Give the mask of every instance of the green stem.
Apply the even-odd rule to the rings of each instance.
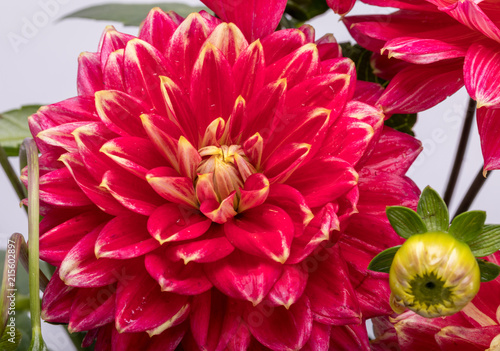
[[[457,210],[454,217],[468,210],[477,195],[484,184],[487,178],[483,175],[483,168],[481,168],[473,181]]]
[[[6,174],[16,193],[20,201],[21,201],[27,197],[26,189],[19,179],[17,175],[9,162],[8,157],[4,149],[0,145],[0,163]]]
[[[451,199],[453,195],[456,184],[461,168],[466,149],[468,143],[470,132],[473,120],[476,107],[476,101],[470,98],[466,113],[461,135],[456,153],[454,162],[453,166],[444,195],[443,199],[447,206],[449,206]]]
[[[39,277],[39,175],[38,152],[36,145],[33,139],[25,139],[24,143],[26,148],[28,159],[28,228],[29,272],[30,308],[31,317],[32,337],[29,351],[43,351],[48,350],[43,340],[41,330],[41,314],[39,288],[40,288]]]

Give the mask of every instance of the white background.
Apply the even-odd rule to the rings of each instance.
[[[80,19],[59,20],[65,15],[88,6],[104,3],[98,0],[25,0],[21,1],[2,1],[0,8],[0,112],[18,108],[27,104],[45,104],[54,103],[76,95],[77,58],[81,51],[95,52],[102,31],[107,24],[113,24],[120,31],[137,34],[137,27],[125,27],[120,24]],[[419,114],[419,119],[415,128],[416,136],[423,142],[424,150],[408,173],[420,188],[430,185],[443,195],[452,164],[468,99],[467,92],[463,89],[436,107]],[[27,233],[27,217],[7,179],[0,169],[0,247],[4,247],[7,239],[13,232]],[[477,128],[475,122],[462,171],[450,210],[452,214],[482,164]],[[487,223],[500,223],[499,192],[500,175],[494,172],[488,175],[488,181],[472,205],[472,209],[487,210]],[[311,23],[316,29],[317,39],[326,33],[333,33],[339,42],[352,40],[338,16],[330,12],[315,19]],[[52,328],[43,332],[52,350],[72,350],[71,346],[60,329]],[[388,13],[388,10],[357,3],[351,14]],[[106,3],[151,3],[138,0],[107,0]],[[12,39],[16,35],[25,39],[22,43],[13,44]],[[197,0],[178,1],[192,5],[201,5]],[[13,164],[17,167],[17,158],[12,158]]]

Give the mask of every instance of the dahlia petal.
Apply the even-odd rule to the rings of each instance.
[[[351,101],[346,104],[344,111],[342,112],[342,116],[347,117],[354,118],[366,123],[370,125],[374,130],[376,134],[382,129],[384,120],[384,115],[380,108],[375,108],[367,103],[365,103],[358,101]]]
[[[358,80],[356,83],[356,88],[354,92],[353,99],[370,105],[374,106],[383,93],[385,89],[379,84],[375,83],[362,81]]]
[[[292,28],[294,29],[286,29],[277,31],[267,36],[261,40],[264,51],[265,61],[266,66],[268,66],[285,56],[291,53],[306,44],[306,37],[304,33],[298,29]]]
[[[308,263],[306,259],[314,250],[321,250],[320,245],[323,247],[327,245],[325,242],[329,240],[335,242],[331,236],[331,232],[334,230],[339,230],[339,220],[335,212],[335,209],[332,204],[327,204],[314,217],[303,231],[303,234],[294,238],[291,248],[291,253],[287,263],[294,264],[304,261],[305,267],[302,268],[307,268]]]
[[[361,315],[354,290],[349,279],[349,271],[340,251],[339,245],[326,248],[312,257],[317,260],[316,270],[310,272],[307,287],[305,292],[311,302],[311,308],[315,320],[321,323],[334,325],[357,324],[361,322]],[[328,289],[333,289],[336,293],[332,294]]]
[[[124,49],[127,43],[131,40],[135,38],[134,36],[119,32],[112,26],[106,26],[101,38],[99,45],[99,50],[101,62],[101,67],[104,67],[109,56],[113,52],[120,49]]]
[[[148,105],[155,108],[158,113],[164,115],[166,111],[163,95],[161,91],[161,84],[159,76],[171,76],[175,72],[170,69],[170,64],[158,50],[148,43],[139,39],[133,39],[127,43],[124,53],[124,77],[127,93],[136,98],[140,99]]]
[[[264,204],[260,206],[246,211],[238,216],[238,218],[233,218],[225,224],[224,229],[227,238],[234,246],[247,253],[262,257],[269,258],[277,262],[284,263],[287,259],[290,253],[290,248],[294,234],[294,228],[292,220],[284,210],[274,205]]]
[[[267,298],[273,303],[279,306],[283,306],[288,309],[289,309],[291,305],[297,302],[302,295],[307,285],[308,274],[301,269],[298,265],[287,265],[284,266],[282,275],[277,281],[269,293]]]
[[[240,3],[236,7],[232,2],[223,0],[203,0],[202,2],[215,12],[221,18],[226,22],[234,22],[241,30],[247,39],[251,42],[264,37],[272,33],[277,27],[286,6],[286,0],[281,0],[270,2],[263,0],[253,0]]]
[[[124,49],[120,49],[113,52],[111,52],[109,56],[103,69],[103,85],[106,90],[117,90],[125,92],[126,91],[124,79],[124,70],[123,63],[124,53]]]
[[[39,185],[40,189],[40,200],[50,204],[68,207],[74,207],[91,205],[92,203],[88,197],[82,191],[73,178],[69,169],[65,168],[62,168],[48,173],[40,177]]]
[[[185,20],[181,22],[179,26],[171,37],[166,56],[167,60],[173,64],[172,69],[178,73],[178,77],[184,77],[181,79],[190,79],[186,77],[191,77],[192,70],[195,62],[198,58],[199,52],[206,39],[210,32],[210,23],[198,13],[191,13]],[[188,81],[178,82],[185,88],[190,86],[190,82]]]
[[[147,42],[159,50],[160,53],[165,54],[171,37],[176,29],[182,22],[183,18],[174,12],[172,11],[165,12],[156,6],[149,12],[140,29],[139,38]]]
[[[182,133],[175,123],[157,115],[144,114],[140,116],[143,126],[151,141],[166,160],[168,160],[171,166],[178,170],[179,166],[177,158],[178,141]]]
[[[412,66],[412,63],[401,60],[394,58],[390,58],[386,55],[383,55],[379,53],[373,53],[370,58],[370,65],[373,70],[373,72],[376,76],[386,80],[390,80],[399,72],[403,69]]]
[[[265,62],[264,51],[260,41],[254,41],[246,49],[242,51],[235,61],[232,71],[235,84],[235,95],[248,99],[254,95],[263,86]]]
[[[143,105],[141,101],[120,91],[107,90],[105,91],[100,91],[95,94],[96,102],[96,108],[103,123],[112,131],[122,136],[139,136],[144,137],[146,136],[140,118],[141,114],[149,111],[149,109]]]
[[[464,67],[464,77],[465,85],[470,96],[477,101],[477,108],[486,107],[500,108],[500,92],[499,88],[500,82],[500,72],[498,67],[500,66],[500,44],[496,44],[488,43],[488,46],[475,43],[470,46],[465,58]]]
[[[270,188],[269,194],[266,203],[274,205],[279,207],[286,211],[294,222],[295,229],[294,234],[296,237],[302,234],[304,229],[314,217],[312,212],[301,193],[295,189],[285,184],[273,184]]]
[[[227,129],[225,121],[221,118],[217,118],[208,125],[203,136],[203,140],[201,141],[200,148],[210,146],[216,145],[220,145],[218,140],[224,139]]]
[[[146,175],[146,179],[153,189],[161,196],[171,202],[183,205],[187,205],[196,208],[198,207],[198,203],[195,194],[193,182],[190,178],[184,177],[180,177],[178,173],[174,169],[167,167],[159,167],[149,171]]]
[[[119,165],[133,174],[144,179],[149,170],[159,167],[164,164],[160,155],[152,143],[148,140],[136,137],[124,137],[112,139],[103,145],[102,146],[99,151],[105,154]]]
[[[50,128],[44,130],[37,134],[37,137],[45,143],[49,145],[65,148],[64,149],[69,152],[73,152],[78,151],[74,136],[72,134],[73,131],[78,128],[86,125],[90,122],[76,122],[68,123],[60,125]]]
[[[116,215],[129,211],[124,207],[105,189],[99,186],[99,183],[96,182],[84,166],[84,165],[79,154],[64,154],[60,159],[65,165],[85,195],[98,207],[105,212],[112,215]]]
[[[319,55],[320,61],[322,61],[333,58],[342,58],[342,54],[340,45],[337,42],[333,34],[328,33],[323,36],[316,41],[317,46]]]
[[[151,341],[147,350],[148,351],[174,351],[181,342],[187,330],[188,326],[187,322],[174,326],[169,328],[161,333],[150,338]]]
[[[225,294],[236,299],[250,301],[254,306],[260,303],[269,292],[274,284],[279,278],[283,269],[281,264],[265,259],[250,255],[240,251],[235,251],[230,255],[220,260],[205,264],[204,268],[209,279],[215,287]]]
[[[165,204],[156,209],[149,218],[147,225],[148,230],[151,236],[157,240],[162,244],[166,242],[177,241],[181,241],[196,238],[204,234],[210,226],[211,221],[202,215],[196,210],[183,206],[172,204]]]
[[[186,265],[191,261],[200,263],[213,262],[217,261],[231,254],[234,250],[234,246],[232,246],[225,236],[221,227],[212,226],[209,231],[205,233],[203,237],[191,242],[180,242],[176,245],[172,245],[167,248],[165,254],[171,261],[182,260]]]
[[[58,269],[56,269],[44,292],[41,309],[41,316],[46,321],[54,323],[67,323],[69,322],[71,306],[77,293],[78,289],[67,285],[59,278]]]
[[[313,320],[310,307],[309,299],[305,296],[300,299],[288,309],[282,306],[278,307],[271,306],[268,308],[262,304],[248,309],[245,320],[252,334],[260,343],[269,348],[276,351],[295,350],[300,350],[307,342],[311,335]]]
[[[443,60],[464,57],[468,46],[462,45],[458,45],[435,39],[423,39],[406,36],[404,37],[399,37],[388,41],[382,49],[382,53],[387,52],[389,58],[395,58],[416,64],[427,64]]]
[[[242,146],[243,150],[245,154],[248,158],[251,163],[258,169],[260,169],[261,165],[264,143],[262,136],[258,132],[245,141]]]
[[[163,292],[170,292],[182,295],[196,295],[201,294],[210,289],[212,285],[205,275],[201,265],[194,262],[191,262],[186,265],[182,262],[175,262],[170,261],[160,252],[154,252],[146,255],[145,264],[146,269],[153,279],[157,281]]]
[[[97,121],[100,119],[96,114],[95,103],[93,97],[81,97],[79,96],[46,106],[40,107],[36,114],[29,118],[37,116],[41,129],[46,129],[55,126],[73,122],[92,121]],[[35,135],[38,133],[33,133],[31,134]]]
[[[301,31],[305,34],[307,44],[308,43],[314,43],[315,39],[315,35],[316,35],[314,27],[308,24],[304,24],[298,29]]]
[[[161,292],[160,287],[157,282],[153,279],[145,272],[141,272],[129,277],[130,281],[118,283],[115,320],[117,330],[121,333],[129,333],[147,331],[150,336],[157,335],[171,327],[180,324],[188,317],[190,306],[187,296],[164,292]]]
[[[384,127],[381,135],[373,151],[367,161],[363,166],[363,176],[366,174],[376,174],[379,172],[386,172],[403,176],[422,150],[421,142],[405,133],[399,132],[388,127]]]
[[[83,96],[93,96],[95,92],[104,89],[100,58],[100,54],[96,53],[82,52],[78,58],[78,66],[77,85],[78,95]]]
[[[40,258],[55,266],[59,266],[68,252],[72,249],[73,246],[87,234],[93,230],[102,223],[109,219],[109,217],[100,211],[89,211],[74,217],[58,225],[47,231],[40,236],[39,245],[39,250]]]
[[[192,107],[193,105],[199,132],[203,133],[208,125],[216,118],[221,117],[226,120],[229,116],[233,108],[234,94],[234,84],[230,66],[227,60],[221,52],[211,43],[207,42],[201,50],[199,56],[194,65],[192,75],[190,95]]]
[[[159,247],[158,242],[152,238],[147,229],[147,217],[134,214],[128,214],[116,217],[107,223],[100,232],[96,240],[95,247],[95,254],[98,259],[103,257],[117,259],[126,259],[141,256]]]
[[[377,103],[382,105],[386,114],[401,113],[416,113],[427,109],[435,105],[454,93],[463,85],[462,62],[448,61],[422,65],[416,65],[405,68],[394,77]]]
[[[236,193],[235,191],[230,194],[221,202],[214,200],[206,200],[202,202],[200,200],[200,211],[206,216],[214,222],[219,224],[226,223],[230,219],[237,215],[237,212],[235,211],[236,197]]]
[[[327,3],[330,8],[337,14],[341,15],[342,16],[346,14],[353,8],[355,1],[356,0],[327,0]]]
[[[342,349],[348,350],[349,349],[354,349],[366,351],[371,351],[370,344],[365,324],[364,323],[360,324],[353,324],[349,325],[335,326],[331,328],[331,332],[330,341],[331,339],[330,347],[341,350]]]
[[[282,145],[265,161],[263,166],[265,175],[269,178],[270,183],[275,183],[284,182],[297,170],[307,157],[311,148],[311,144],[301,143],[289,143],[291,144]]]
[[[245,324],[241,323],[236,331],[235,335],[228,341],[227,348],[228,351],[245,351],[249,349],[251,341],[251,334]]]
[[[311,207],[316,207],[331,201],[344,194],[357,184],[358,180],[358,175],[351,165],[345,161],[334,157],[324,157],[310,161],[308,168],[305,166],[299,168],[286,183],[300,191],[306,200],[307,204]],[[323,172],[317,172],[319,168]]]
[[[184,176],[193,180],[195,179],[196,175],[196,171],[198,166],[202,159],[196,148],[185,138],[182,135],[179,139],[177,153],[177,157],[179,164],[179,173]]]
[[[115,138],[117,135],[111,131],[101,122],[92,122],[76,129],[72,133],[76,142],[81,159],[86,169],[92,176],[96,182],[100,182],[104,173],[108,170],[114,168],[119,168],[109,164],[109,158],[99,152],[99,150],[104,143],[108,140]]]
[[[314,77],[298,84],[287,92],[286,101],[287,110],[291,110],[308,106],[323,107],[332,110],[330,117],[332,121],[339,115],[348,99],[351,92],[350,88],[351,76],[346,74],[329,73]]]
[[[438,332],[435,336],[437,344],[443,349],[460,349],[465,350],[470,347],[474,346],[475,349],[482,348],[492,350],[495,348],[489,348],[492,341],[500,332],[500,326],[489,326],[481,328],[470,328],[459,326],[446,326]]]
[[[259,206],[265,202],[269,193],[269,181],[264,175],[260,173],[256,173],[247,178],[243,189],[240,189],[240,201],[238,207],[238,213],[242,213],[242,212],[255,207]]]
[[[233,23],[220,23],[214,30],[206,40],[220,50],[230,65],[232,67],[237,59],[244,50],[248,47],[248,43],[240,29]]]
[[[101,288],[83,289],[78,289],[72,305],[68,329],[71,333],[85,331],[94,328],[100,327],[113,321],[114,316],[116,289],[116,285],[109,285]]]
[[[366,0],[366,3],[369,4],[379,6],[385,6],[397,8],[402,9],[412,10],[419,11],[417,10],[426,11],[437,11],[436,7],[432,4],[426,1],[427,0],[422,1],[402,0]]]
[[[218,202],[218,197],[215,190],[214,180],[213,173],[205,173],[203,174],[199,174],[196,187],[196,196],[199,202],[202,203],[207,201],[214,202]]]
[[[303,350],[306,351],[324,350],[328,350],[330,345],[330,330],[333,328],[329,325],[322,324],[314,321],[312,328],[311,335],[306,345],[304,346]]]
[[[94,252],[95,243],[98,235],[105,224],[101,224],[92,231],[83,237],[68,253],[62,262],[59,268],[59,277],[68,285],[79,287],[102,287],[113,283],[120,279],[120,275],[124,269],[125,265],[123,261],[105,258],[97,259]],[[130,260],[127,264],[133,263]]]
[[[312,43],[310,43],[301,47],[295,51],[277,61],[266,68],[265,75],[266,77],[265,84],[281,79],[286,78],[288,87],[291,88],[308,77],[316,75],[319,63],[318,51],[316,45]]]
[[[484,173],[489,170],[500,169],[500,142],[498,135],[500,128],[499,120],[500,114],[500,110],[484,107],[477,110],[477,121],[481,143],[481,147],[484,160]]]
[[[150,342],[150,338],[148,334],[144,332],[138,333],[120,333],[115,326],[112,322],[110,329],[105,333],[99,334],[96,341],[98,342],[103,339],[109,339],[109,344],[102,345],[102,348],[97,348],[97,344],[95,350],[98,351],[132,351],[140,349],[144,349]]]

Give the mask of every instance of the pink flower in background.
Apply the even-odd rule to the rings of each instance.
[[[500,288],[500,280],[496,279],[490,282],[482,283],[479,292],[473,300],[461,311],[452,316],[429,319],[420,316],[411,311],[406,312],[393,318],[389,317],[379,317],[374,319],[374,329],[377,339],[371,342],[372,350],[411,350],[426,350],[430,351],[441,350],[457,350],[464,351],[487,350],[496,351],[500,346],[500,318],[498,311],[500,304],[500,297],[498,293]],[[489,260],[496,264],[500,263],[500,253],[489,256]]]
[[[380,251],[401,242],[385,218],[385,206],[400,205],[416,208],[419,190],[404,174],[420,151],[420,144],[414,138],[383,126],[383,112],[364,102],[375,99],[370,85],[357,85],[353,61],[343,58],[332,34],[316,40],[313,27],[275,31],[285,2],[249,1],[236,10],[234,1],[207,2],[222,20],[201,11],[185,18],[153,8],[143,24],[138,38],[106,28],[97,53],[84,53],[79,57],[78,96],[43,108],[30,118],[30,127],[42,154],[40,188],[42,215],[40,245],[40,257],[58,268],[44,294],[42,312],[46,321],[69,324],[69,331],[88,331],[84,346],[97,339],[96,350],[173,350],[181,343],[184,350],[300,350],[348,349],[354,346],[369,349],[364,320],[391,313],[387,275],[366,270],[369,261]]]
[[[427,109],[439,103],[465,85],[470,96],[477,101],[477,118],[483,155],[485,171],[500,168],[500,142],[497,136],[500,131],[500,46],[500,13],[497,1],[490,0],[480,1],[466,0],[456,1],[434,0],[411,0],[390,1],[368,0],[363,2],[375,5],[400,8],[400,11],[387,15],[375,15],[346,17],[344,21],[353,36],[360,45],[374,52],[373,63],[376,72],[383,78],[392,79],[388,87],[377,103],[383,106],[385,113],[413,113]]]

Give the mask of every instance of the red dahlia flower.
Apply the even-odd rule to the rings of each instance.
[[[364,320],[389,313],[387,276],[366,270],[372,256],[399,241],[385,218],[386,205],[416,206],[419,190],[404,174],[421,149],[414,138],[383,126],[382,111],[352,98],[355,93],[359,99],[371,95],[362,89],[355,92],[355,69],[352,61],[341,57],[338,45],[330,34],[315,41],[312,26],[272,32],[278,22],[267,21],[266,13],[248,14],[254,19],[240,28],[203,12],[190,14],[186,19],[154,8],[142,25],[138,38],[107,28],[96,53],[83,53],[79,58],[78,96],[43,108],[30,118],[30,127],[42,153],[40,191],[44,218],[41,224],[40,257],[58,267],[44,294],[42,312],[46,321],[69,324],[69,331],[88,331],[85,346],[97,338],[96,350],[174,350],[180,342],[185,350],[325,350],[330,347],[369,347]],[[231,12],[224,4],[213,7],[225,21]]]
[[[400,11],[387,15],[354,16],[345,18],[344,22],[359,44],[376,53],[373,59],[375,70],[379,72],[383,78],[393,78],[388,87],[377,103],[383,106],[386,113],[414,113],[430,108],[455,92],[465,84],[469,94],[477,103],[477,119],[483,155],[485,171],[500,168],[500,102],[500,12],[497,0],[476,1],[472,0],[402,0],[394,1],[364,0],[364,2],[375,5],[400,8]]]
[[[374,319],[374,328],[377,339],[372,342],[372,350],[400,350],[409,351],[426,350],[430,351],[443,350],[456,350],[465,351],[488,350],[494,351],[500,349],[500,316],[498,312],[500,304],[500,279],[496,279],[490,282],[482,283],[479,292],[473,300],[461,311],[451,316],[431,319],[421,317],[410,310],[394,318],[380,317]],[[500,252],[489,256],[489,260],[497,264],[500,263]]]

